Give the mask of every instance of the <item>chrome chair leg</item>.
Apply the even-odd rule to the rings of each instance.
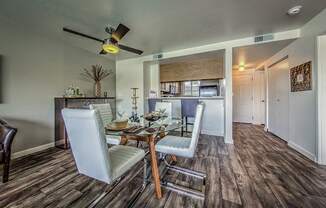
[[[172,183],[173,182],[162,181],[161,184],[161,186],[167,189],[178,193],[181,194],[195,198],[202,200],[206,199],[205,198],[205,196],[204,192],[199,191],[195,190],[182,186]]]
[[[166,163],[167,168],[174,171],[187,175],[201,179],[205,179],[206,178],[206,174],[202,172],[198,171],[190,170],[192,169],[183,168],[178,166],[172,165],[166,160],[166,157],[163,158],[165,165]]]
[[[122,178],[118,178],[114,183],[112,186],[112,188],[108,191],[103,192],[101,195],[91,202],[88,206],[88,208],[92,208],[94,207],[106,196],[118,185],[121,179]]]
[[[166,155],[164,155],[162,159],[163,160],[166,167],[166,169],[178,172],[179,173],[193,177],[200,179],[203,181],[202,185],[202,189],[201,191],[192,189],[190,188],[175,184],[174,183],[163,180],[161,182],[161,186],[169,190],[174,191],[180,194],[182,194],[193,197],[199,199],[204,200],[205,196],[206,176],[206,174],[202,172],[196,171],[189,169],[184,168],[173,165],[170,164],[166,159]]]
[[[142,185],[144,189],[145,189],[149,182],[148,178],[149,176],[149,174],[147,170],[148,162],[148,160],[144,158],[143,174],[143,185]]]
[[[134,197],[132,197],[128,203],[127,207],[132,207],[139,197],[143,192],[149,183],[149,175],[147,165],[148,167],[148,161],[145,157],[143,161],[144,162],[143,169],[143,182],[142,186],[138,192]],[[91,203],[88,207],[89,208],[93,208],[106,196],[118,185],[121,179],[120,177],[117,181],[114,182],[113,187],[108,191],[103,192],[102,194],[93,201]]]
[[[146,158],[144,158],[143,175],[143,182],[142,186],[135,196],[130,199],[127,206],[129,208],[133,207],[135,203],[138,199],[140,196],[144,191],[149,183],[148,176],[149,175],[148,172],[147,165],[148,167],[148,162]]]

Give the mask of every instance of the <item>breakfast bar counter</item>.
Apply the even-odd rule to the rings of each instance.
[[[181,100],[186,99],[197,99],[205,104],[205,108],[204,110],[202,128],[201,133],[204,134],[216,136],[224,136],[224,97],[220,96],[215,96],[211,97],[165,97],[151,98],[147,98],[147,104],[148,104],[150,100],[155,100],[159,102],[172,102],[172,111],[173,117],[177,118],[181,118]],[[146,105],[145,108],[145,112],[149,112],[149,105]]]

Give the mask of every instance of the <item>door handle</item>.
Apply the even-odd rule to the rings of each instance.
[[[262,100],[260,101],[264,103],[265,101],[266,100]]]

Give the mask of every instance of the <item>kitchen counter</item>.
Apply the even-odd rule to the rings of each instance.
[[[181,100],[186,99],[197,99],[205,104],[202,122],[202,126],[201,133],[204,134],[218,136],[224,136],[224,97],[220,96],[216,96],[212,97],[167,97],[151,98],[147,98],[148,101],[152,99],[161,100],[167,102],[172,102],[172,115],[177,118],[181,118]],[[145,106],[145,112],[148,112],[148,106]],[[190,118],[189,121],[193,123],[193,119]]]
[[[156,99],[171,100],[189,99],[193,99],[206,100],[224,100],[224,97],[222,96],[214,96],[212,97],[165,97],[149,98],[146,99]]]

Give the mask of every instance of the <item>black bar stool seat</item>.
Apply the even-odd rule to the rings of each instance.
[[[149,111],[148,112],[150,113],[154,111],[155,111],[155,107],[157,102],[162,102],[162,99],[157,99],[153,98],[155,99],[148,99],[148,109]]]
[[[188,130],[188,125],[193,125],[193,123],[189,123],[188,120],[188,118],[195,118],[197,106],[199,102],[199,100],[197,99],[193,99],[189,98],[191,99],[181,99],[181,111],[182,123],[185,124],[185,131],[187,134]],[[181,135],[182,137],[184,133],[184,129],[182,125],[181,131]]]

